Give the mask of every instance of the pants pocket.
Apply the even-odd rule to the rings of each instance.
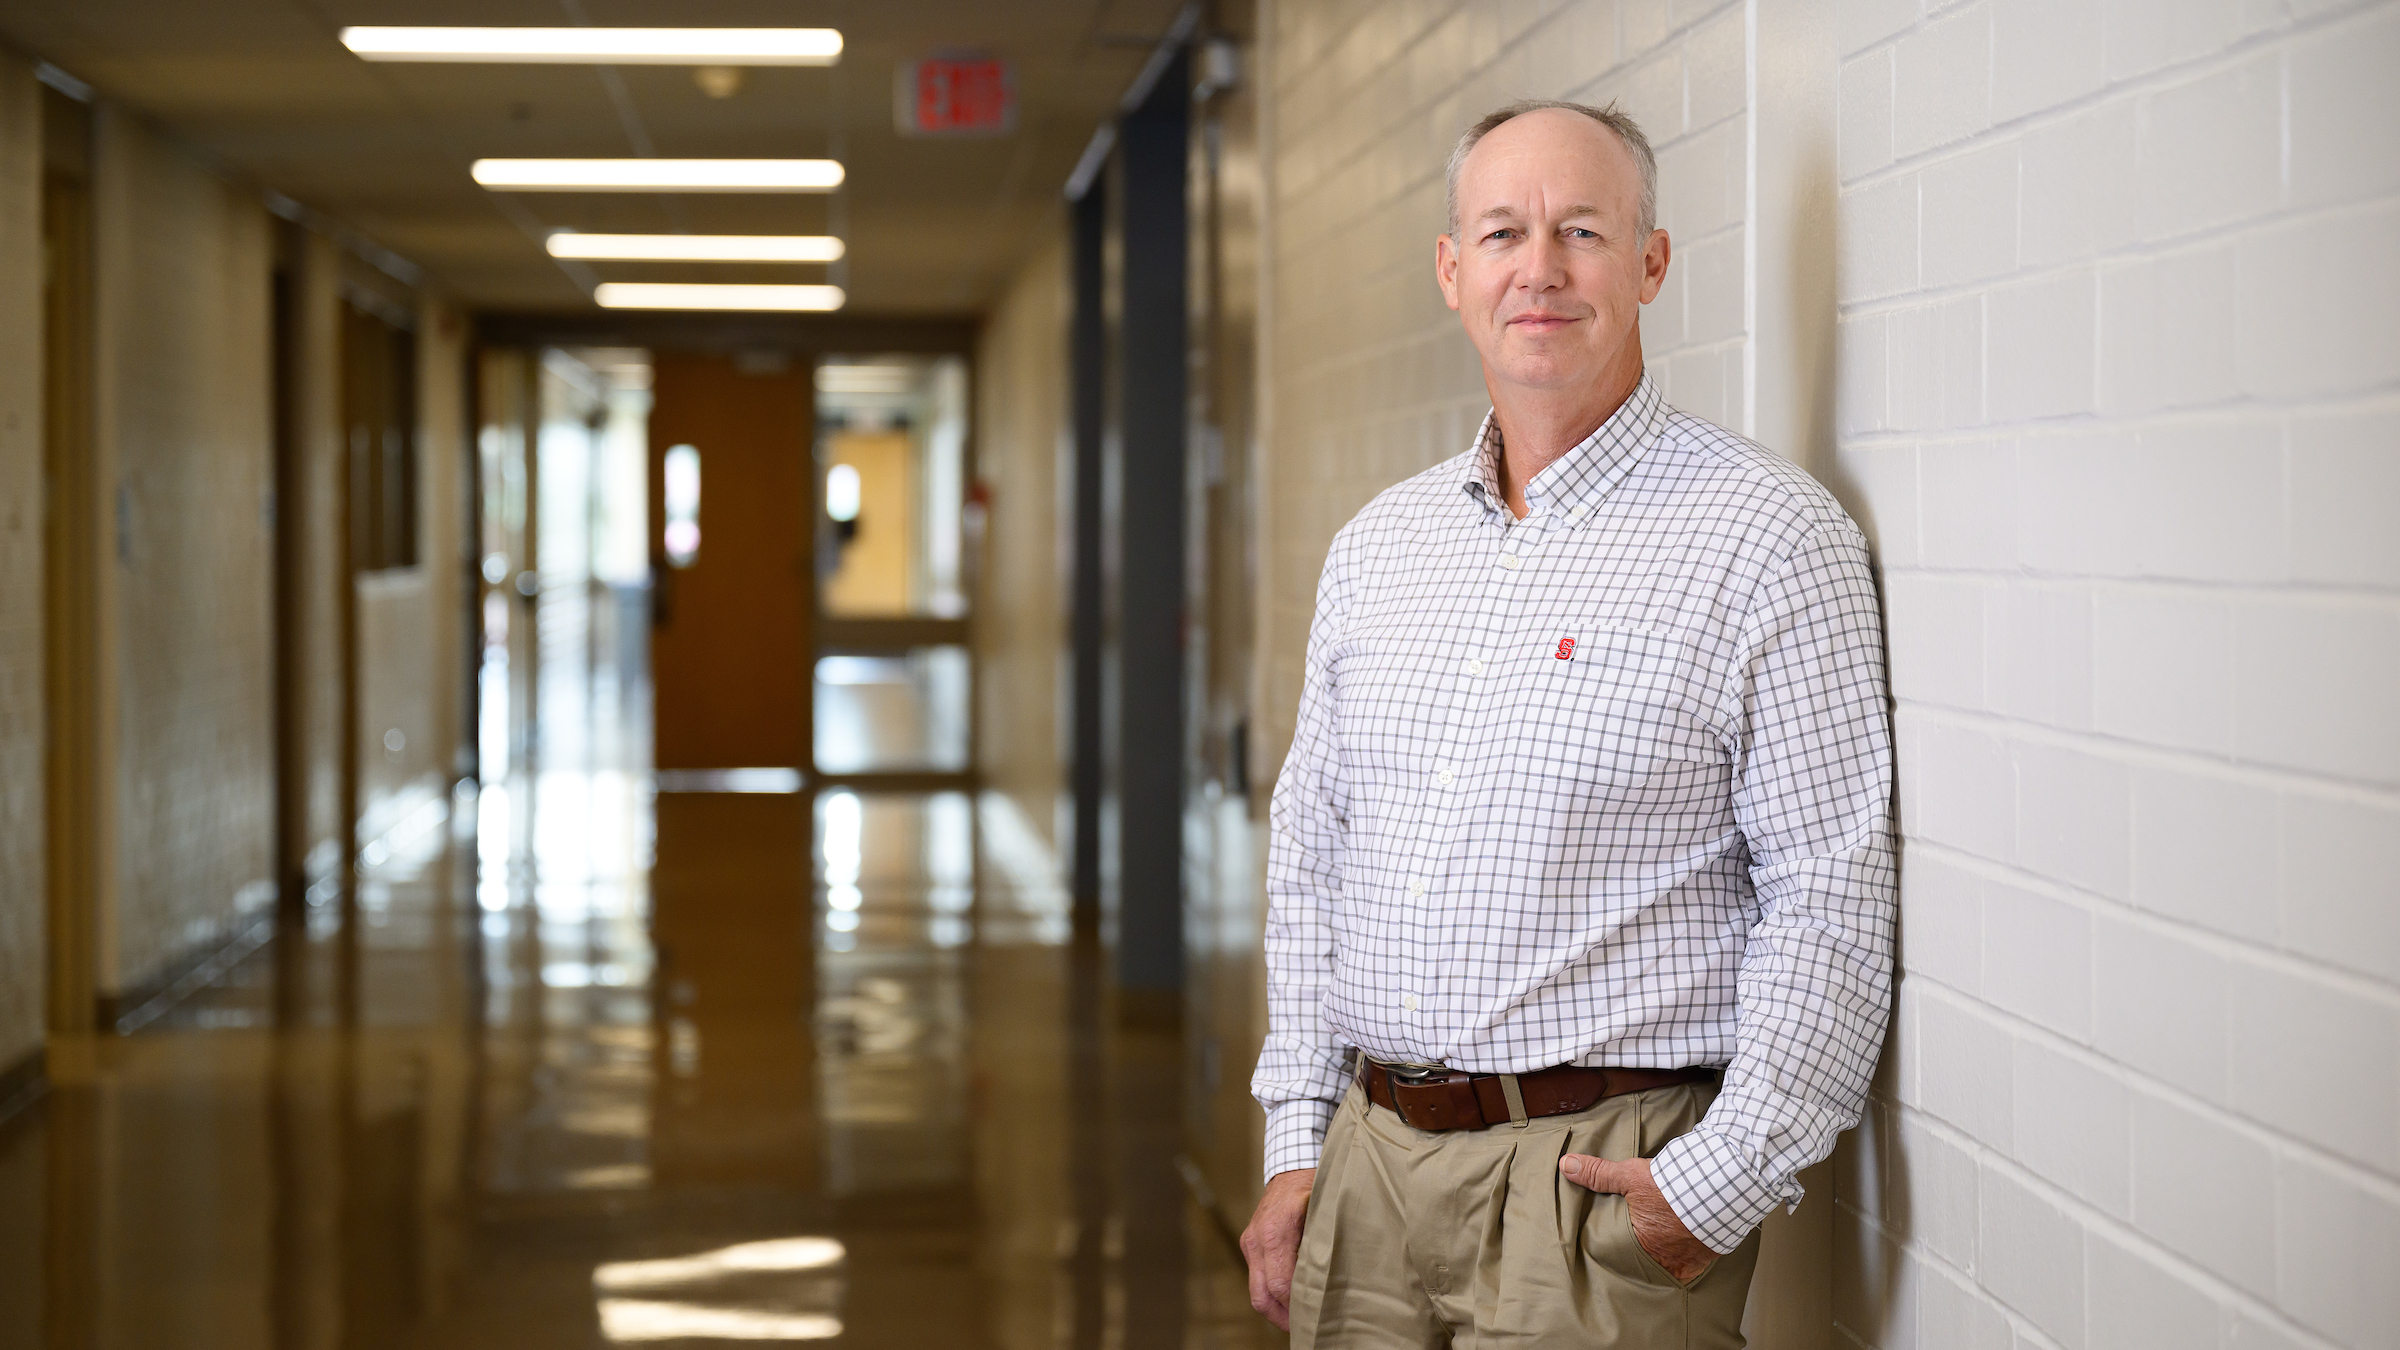
[[[1605,1271],[1623,1279],[1672,1288],[1683,1288],[1641,1247],[1633,1231],[1629,1203],[1623,1195],[1600,1193],[1592,1195],[1592,1206],[1581,1231],[1584,1256]]]
[[[1690,1280],[1680,1280],[1673,1276],[1641,1245],[1632,1225],[1629,1203],[1619,1205],[1622,1216],[1626,1242],[1640,1266],[1644,1277],[1654,1283],[1675,1287],[1688,1293],[1716,1267],[1714,1262]]]

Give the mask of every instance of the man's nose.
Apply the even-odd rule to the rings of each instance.
[[[1561,242],[1554,236],[1537,235],[1529,241],[1531,246],[1522,255],[1523,263],[1519,286],[1536,291],[1560,290],[1566,283],[1565,251]]]

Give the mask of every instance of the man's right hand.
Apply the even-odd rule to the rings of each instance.
[[[1289,1331],[1289,1300],[1308,1201],[1313,1186],[1315,1168],[1281,1172],[1269,1180],[1250,1223],[1241,1236],[1240,1245],[1248,1265],[1249,1289],[1252,1306],[1279,1329]]]

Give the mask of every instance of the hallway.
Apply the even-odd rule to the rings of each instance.
[[[1175,1032],[1120,1029],[1107,1011],[1096,950],[1071,938],[1067,896],[1004,801],[961,794],[654,789],[639,680],[604,666],[544,670],[541,734],[509,738],[540,750],[477,793],[422,797],[365,845],[354,929],[328,896],[306,923],[199,979],[135,1034],[53,1044],[50,1094],[0,1137],[0,1309],[27,1346],[408,1347],[511,1350],[724,1339],[885,1346],[1231,1347],[1264,1344],[1218,1216],[1195,1205],[1178,1169],[1181,1051]]]
[[[1502,1077],[1594,1068],[1717,1076],[1729,1102],[1665,1159],[1718,1158],[1716,1252],[1759,1238],[1740,1331],[1752,1350],[2395,1350],[2400,1256],[2400,452],[2400,0],[683,0],[8,0],[0,5],[0,1347],[16,1350],[499,1350],[822,1343],[871,1350],[1277,1350],[1234,1244],[1263,1198],[1287,1237],[1360,1050]],[[1768,579],[1810,574],[1782,527],[1695,497],[1634,409],[1706,465],[1749,463],[1843,560],[1841,624],[1780,618]],[[1855,771],[1760,793],[1759,715],[1802,706],[1759,693],[1768,653],[1843,649],[1842,715],[1786,723],[1810,755],[1849,735]],[[1840,849],[1892,837],[1855,873],[1780,856],[1770,817],[1845,781]],[[1829,1023],[1765,1013],[1825,963],[1763,955],[1788,938],[1843,947],[1856,979]],[[1527,201],[1476,207],[1475,128],[1581,132],[1519,155]],[[1548,467],[1511,460],[1532,395],[1577,400]],[[1598,359],[1616,384],[1492,356],[1519,339]],[[1676,918],[1705,878],[1722,923]],[[1753,1056],[1793,1022],[1781,1069]]]

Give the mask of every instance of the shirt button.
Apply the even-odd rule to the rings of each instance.
[[[1469,660],[1466,665],[1466,672],[1471,676],[1479,676],[1484,672],[1485,664],[1480,658]]]
[[[1570,519],[1580,521],[1588,514],[1588,506],[1578,504],[1568,509],[1567,515]]]
[[[1510,570],[1518,570],[1521,566],[1521,560],[1516,554],[1503,554],[1500,559],[1501,566]]]
[[[1437,771],[1434,776],[1436,783],[1445,787],[1451,785],[1454,779],[1454,775],[1452,770],[1445,768]]]
[[[1426,882],[1420,878],[1412,878],[1407,884],[1407,891],[1413,897],[1422,896],[1426,890]]]
[[[1419,1009],[1419,1001],[1416,995],[1412,993],[1402,995],[1401,1004],[1407,1010],[1413,1012]]]

